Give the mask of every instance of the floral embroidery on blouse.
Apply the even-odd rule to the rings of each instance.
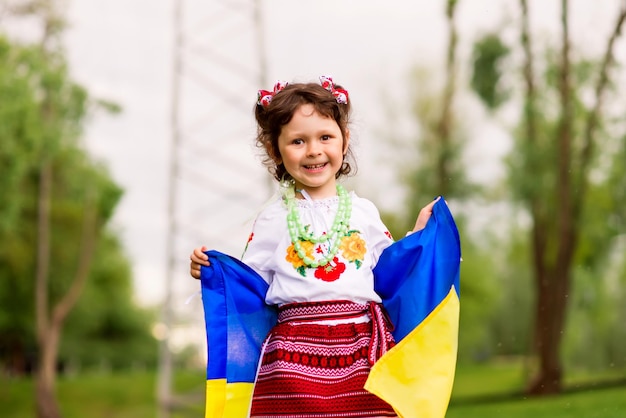
[[[359,269],[363,262],[367,249],[365,240],[362,239],[358,230],[349,230],[341,239],[339,247],[339,251],[344,259],[350,263],[354,263],[356,268]],[[345,263],[339,261],[339,257],[335,257],[326,265],[315,267],[314,276],[319,279],[324,281],[331,282],[337,280],[346,269]],[[292,243],[287,249],[285,260],[292,264],[301,276],[306,277],[307,273],[307,267],[297,253]],[[327,244],[315,244],[309,241],[301,240],[300,244],[305,253],[308,258],[314,259],[314,253],[318,254],[322,254],[329,249]]]
[[[249,236],[244,249],[243,254],[245,254],[251,241],[253,240],[254,236],[254,232],[251,232]]]
[[[339,279],[340,275],[345,271],[346,267],[344,263],[340,262],[337,257],[334,257],[333,260],[324,266],[320,266],[316,268],[314,275],[317,278],[327,282],[331,282]]]
[[[305,277],[306,275],[306,266],[303,261],[296,252],[293,243],[287,249],[286,261],[290,262],[294,268],[299,272],[299,274]],[[314,244],[309,241],[300,241],[301,246],[305,253],[308,258],[313,258],[313,254]]]
[[[365,241],[361,238],[358,231],[352,230],[347,233],[345,237],[343,237],[339,248],[341,252],[343,257],[350,262],[355,263],[357,269],[361,267],[364,256],[366,252],[366,245]]]

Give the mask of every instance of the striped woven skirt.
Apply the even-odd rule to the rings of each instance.
[[[390,405],[363,388],[373,363],[394,344],[390,331],[390,324],[380,305],[375,303],[359,304],[347,301],[290,303],[279,308],[278,324],[272,329],[265,345],[254,391],[250,417],[285,418],[365,417],[395,417],[396,413]],[[365,316],[370,318],[368,322],[357,321]],[[344,323],[352,318],[357,322]],[[324,321],[335,321],[328,326]]]

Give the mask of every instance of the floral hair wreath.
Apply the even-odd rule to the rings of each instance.
[[[331,77],[327,76],[320,76],[320,85],[331,93],[339,104],[348,104],[348,94],[347,90],[339,88],[335,88],[335,85]],[[285,88],[290,83],[278,80],[275,84],[272,91],[264,90],[259,90],[257,97],[257,104],[267,108],[271,102],[272,98],[279,92]]]

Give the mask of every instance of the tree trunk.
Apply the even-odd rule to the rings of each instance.
[[[537,297],[535,313],[535,350],[538,360],[538,369],[527,390],[528,394],[535,395],[542,395],[559,393],[562,389],[562,378],[563,374],[560,356],[562,337],[565,326],[568,292],[567,288],[571,279],[570,268],[565,265],[551,269],[544,264],[537,282]]]
[[[57,418],[61,416],[56,397],[55,390],[57,358],[63,324],[67,316],[77,301],[87,279],[96,245],[96,234],[98,222],[96,202],[93,189],[86,200],[83,222],[79,261],[76,273],[68,290],[60,301],[55,305],[53,311],[49,313],[48,286],[50,243],[50,214],[52,174],[51,162],[47,158],[42,164],[40,175],[40,182],[38,210],[38,231],[36,285],[36,322],[38,349],[39,356],[36,377],[36,409],[38,418]]]
[[[45,156],[40,171],[38,199],[38,219],[37,250],[35,302],[37,339],[39,355],[36,376],[36,409],[38,418],[56,418],[60,417],[58,405],[56,400],[54,384],[56,376],[56,346],[58,342],[49,341],[50,325],[48,314],[48,287],[50,240],[50,209],[52,174],[51,162]]]
[[[573,109],[571,101],[570,58],[568,7],[568,0],[562,0],[562,13],[561,17],[562,29],[561,67],[559,88],[561,109],[561,118],[558,136],[558,146],[556,158],[557,170],[557,188],[556,193],[558,197],[557,210],[558,218],[554,240],[557,251],[557,258],[540,267],[542,274],[536,278],[537,282],[536,335],[536,347],[539,363],[538,373],[528,389],[529,394],[547,394],[560,393],[562,386],[562,368],[560,360],[560,351],[565,322],[565,314],[567,307],[567,300],[571,279],[570,274],[574,248],[573,201],[571,174]]]
[[[36,378],[36,409],[38,418],[59,418],[61,416],[56,397],[55,389],[56,375],[56,364],[59,340],[59,329],[55,326],[46,331],[44,337],[45,342],[40,346],[39,355],[39,363]]]

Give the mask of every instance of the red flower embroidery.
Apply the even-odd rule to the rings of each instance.
[[[384,232],[387,237],[391,239],[393,239],[393,238],[390,232],[388,231],[386,231]]]
[[[317,278],[327,282],[331,282],[339,279],[340,275],[345,271],[346,267],[344,263],[339,262],[338,258],[334,257],[333,261],[323,266],[319,266],[315,271],[314,276]]]
[[[253,239],[254,235],[254,232],[251,232],[249,236],[245,246],[244,249],[244,254],[245,254],[248,248],[249,244]]]

